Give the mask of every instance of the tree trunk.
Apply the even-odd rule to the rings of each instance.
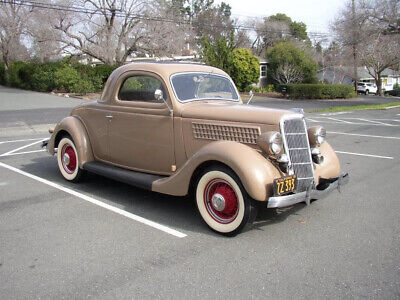
[[[381,73],[380,71],[378,74],[377,72],[377,93],[379,96],[383,96],[382,84]]]
[[[9,62],[8,55],[4,53],[3,54],[3,59],[5,71],[7,70],[9,66]]]

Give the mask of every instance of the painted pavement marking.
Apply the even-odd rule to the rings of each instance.
[[[166,226],[144,218],[105,203],[91,197],[50,181],[32,174],[26,172],[16,168],[0,162],[0,167],[2,167],[37,181],[57,189],[74,196],[98,206],[106,209],[123,216],[146,225],[164,232],[179,238],[183,238],[188,235],[173,229]]]
[[[395,159],[392,157],[383,156],[377,155],[368,154],[356,153],[350,152],[338,151],[334,151],[337,153],[342,154],[346,154],[359,156],[370,157],[376,158],[389,159]]]
[[[386,136],[369,135],[365,134],[360,134],[346,133],[342,132],[328,131],[328,133],[333,134],[345,135],[356,136],[367,137],[376,138],[391,139],[400,140],[400,137]]]

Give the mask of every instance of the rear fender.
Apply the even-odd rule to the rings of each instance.
[[[55,149],[58,145],[58,143],[64,134],[69,134],[72,138],[74,142],[77,149],[80,166],[82,169],[83,164],[90,161],[94,161],[94,158],[88,134],[81,120],[74,116],[65,117],[61,122],[57,124],[51,137],[47,145],[47,151],[53,156],[55,152]]]
[[[237,174],[248,194],[254,199],[260,201],[266,201],[272,194],[273,179],[281,176],[280,171],[268,160],[260,153],[254,149],[241,143],[230,141],[216,141],[208,144],[203,147],[188,160],[177,173],[169,177],[153,181],[152,190],[158,192],[173,195],[182,196],[187,194],[191,182],[192,176],[199,167],[205,163],[210,162],[217,162],[228,166]]]

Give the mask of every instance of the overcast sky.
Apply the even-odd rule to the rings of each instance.
[[[344,5],[348,1],[344,0],[223,0],[224,2],[229,4],[232,8],[233,17],[246,16],[267,16],[279,13],[284,13],[296,21],[301,21],[305,23],[308,31],[319,32],[329,32],[329,26],[338,12]],[[220,0],[216,0],[215,3],[223,2]]]

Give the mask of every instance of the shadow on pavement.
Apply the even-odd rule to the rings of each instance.
[[[188,196],[182,197],[171,196],[148,191],[119,182],[95,174],[87,173],[82,183],[71,183],[64,180],[59,172],[56,159],[49,157],[39,157],[33,159],[28,163],[24,164],[19,168],[24,171],[90,196],[94,198],[132,213],[161,224],[186,232],[192,232],[205,234],[215,236],[221,236],[209,229],[203,222],[199,214],[194,200]],[[266,226],[284,221],[290,215],[302,209],[305,205],[299,204],[284,210],[261,208],[258,214],[256,221],[244,231],[255,229],[260,230],[265,230]]]

